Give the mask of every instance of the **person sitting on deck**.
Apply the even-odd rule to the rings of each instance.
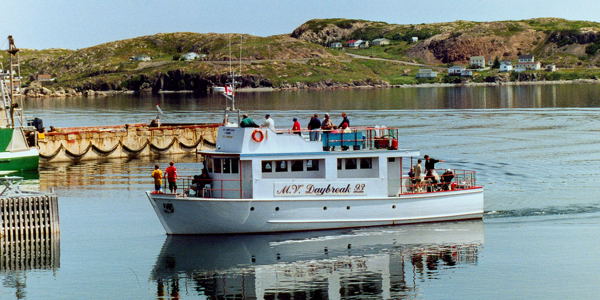
[[[212,183],[212,179],[210,177],[206,168],[203,168],[202,171],[201,175],[194,175],[190,188],[195,191],[195,196],[198,197],[203,196],[201,193],[206,186],[206,185],[210,185]]]
[[[240,123],[240,127],[244,128],[248,127],[252,127],[256,128],[261,127],[255,123],[252,118],[250,118],[247,114],[243,114],[242,119],[242,120]]]
[[[343,119],[338,127],[339,128],[345,129],[349,127],[350,127],[350,122],[348,118],[346,113],[344,112],[343,111],[341,115]]]
[[[450,190],[450,186],[453,179],[455,175],[454,174],[451,169],[447,169],[442,175],[441,177],[442,187],[443,190]]]

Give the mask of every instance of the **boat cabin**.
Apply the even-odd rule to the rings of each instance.
[[[408,173],[420,153],[415,150],[398,148],[398,129],[378,128],[359,128],[347,129],[342,132],[322,132],[319,139],[311,141],[308,136],[287,131],[275,131],[263,128],[219,127],[216,150],[199,152],[205,157],[204,166],[210,179],[199,184],[194,188],[196,197],[239,199],[332,198],[377,198],[394,197],[407,192],[415,192],[414,187],[410,186]]]

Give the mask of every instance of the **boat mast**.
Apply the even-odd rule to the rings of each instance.
[[[4,103],[9,105],[10,117],[10,126],[14,128],[15,127],[15,123],[14,119],[15,111],[20,111],[20,109],[17,109],[18,105],[14,101],[15,92],[20,86],[20,65],[18,53],[21,50],[17,48],[14,42],[12,35],[9,35],[8,38],[9,48],[7,51],[9,54],[9,96],[8,103]],[[19,114],[19,120],[21,124],[23,123],[22,114]],[[16,78],[15,75],[15,66],[16,68]]]

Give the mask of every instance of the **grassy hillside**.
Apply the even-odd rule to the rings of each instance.
[[[57,80],[48,87],[72,87],[80,90],[91,89],[99,90],[180,89],[206,90],[209,86],[224,84],[230,71],[229,60],[234,62],[235,71],[244,74],[243,85],[250,87],[266,86],[283,87],[314,87],[418,83],[414,77],[419,67],[404,65],[398,62],[357,59],[346,55],[351,53],[369,57],[420,63],[441,68],[453,64],[466,64],[470,56],[483,55],[488,59],[515,60],[519,54],[534,54],[539,62],[556,64],[563,71],[552,76],[540,74],[536,79],[565,78],[597,78],[600,74],[600,23],[548,18],[527,20],[488,22],[459,21],[442,23],[403,25],[361,20],[339,19],[321,19],[311,20],[300,26],[290,34],[265,37],[235,34],[167,33],[116,41],[78,50],[56,49],[36,50],[22,49],[20,55],[26,84],[36,74],[51,73]],[[352,39],[372,40],[381,37],[391,39],[391,45],[359,49],[332,50],[326,47],[330,42]],[[184,61],[177,59],[187,52],[195,52],[205,56],[204,60]],[[492,71],[476,74],[472,81],[483,81],[497,75]],[[152,61],[133,61],[130,57],[148,54]],[[1,51],[0,59],[7,66],[7,53]],[[436,81],[447,82],[456,79],[440,77]],[[419,42],[412,42],[412,37],[419,37]],[[240,65],[240,44],[242,48]]]

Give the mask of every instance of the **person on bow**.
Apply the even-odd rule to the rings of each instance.
[[[177,170],[175,166],[173,161],[171,161],[165,171],[165,177],[167,178],[169,189],[171,193],[176,193],[177,187],[176,180],[177,182]]]
[[[163,175],[162,171],[160,169],[159,165],[155,165],[155,167],[152,173],[151,172],[151,176],[154,180],[155,193],[159,193],[161,190],[162,181]]]

